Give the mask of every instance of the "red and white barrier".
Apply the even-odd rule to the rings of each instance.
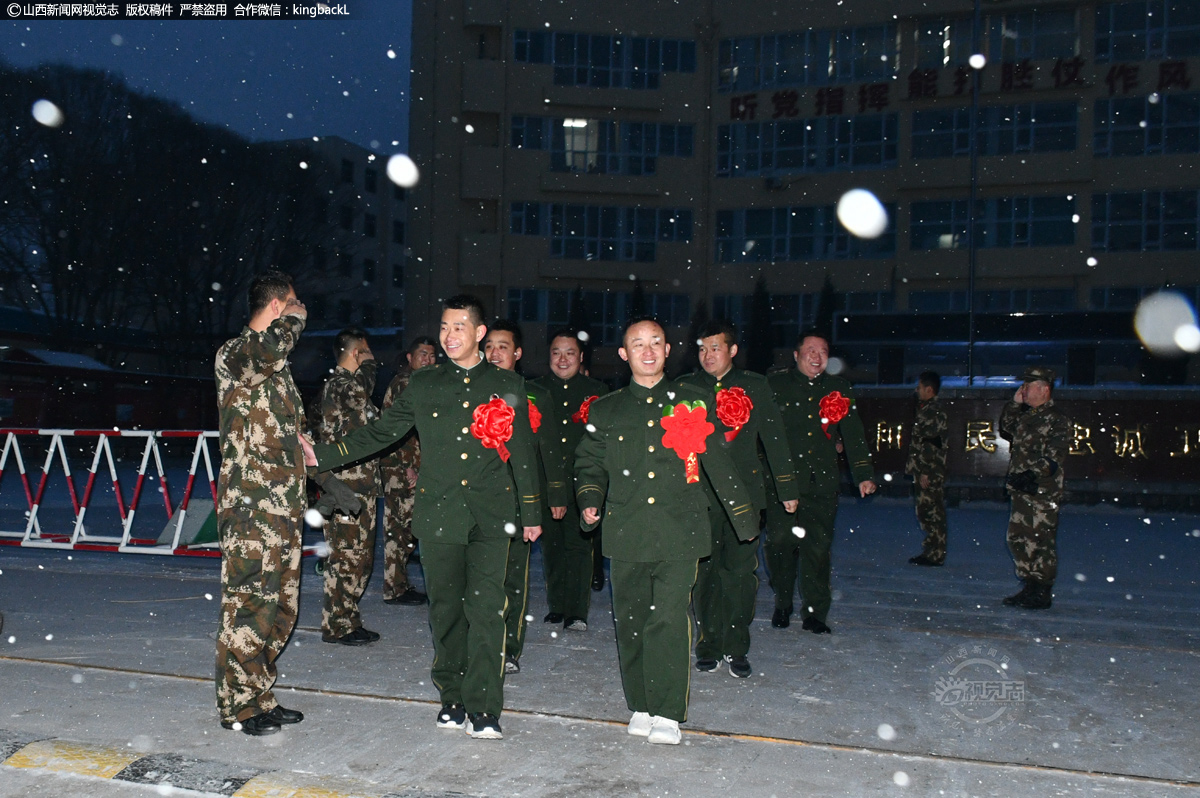
[[[219,436],[214,431],[167,431],[20,429],[0,428],[4,443],[0,455],[0,488],[11,459],[22,483],[28,509],[24,530],[0,530],[0,544],[32,547],[156,554],[181,554],[205,556],[221,556],[217,543],[181,545],[180,540],[201,463],[210,489],[210,499],[215,505],[216,487],[214,460],[208,445]],[[167,519],[174,526],[170,543],[160,543],[157,531],[152,537],[135,535],[135,524],[152,457],[154,466],[153,474],[159,481]],[[114,527],[108,535],[89,532],[85,520],[93,499],[97,475],[105,463],[107,467],[120,520],[119,531]],[[39,517],[52,476],[63,476],[73,511],[74,522],[70,531],[44,529]],[[166,441],[190,441],[192,445],[191,462],[184,491],[178,503],[173,505],[161,450]],[[126,503],[110,441],[114,438],[142,438],[145,442],[131,498]],[[95,444],[82,497],[78,493],[64,440],[95,438]],[[36,491],[32,487],[22,450],[22,440],[30,449],[35,438],[46,442],[46,453]]]

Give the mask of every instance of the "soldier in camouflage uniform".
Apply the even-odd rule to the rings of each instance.
[[[921,528],[925,533],[922,553],[909,559],[910,563],[923,566],[942,566],[946,555],[947,535],[947,523],[944,498],[948,447],[948,416],[938,401],[941,382],[940,375],[933,371],[926,371],[920,375],[917,388],[918,406],[910,437],[905,473],[914,476],[915,511]]]
[[[335,471],[336,476],[356,493],[363,506],[356,516],[335,512],[324,529],[329,552],[324,571],[324,596],[322,616],[322,638],[324,642],[355,646],[368,644],[379,639],[379,635],[363,626],[358,605],[373,568],[376,527],[376,500],[381,486],[377,459],[366,459]],[[322,415],[321,436],[324,441],[331,442],[368,423],[380,414],[370,398],[375,386],[378,364],[371,352],[365,331],[358,328],[346,328],[335,337],[334,348],[337,365],[322,389],[320,406]]]
[[[384,493],[384,530],[386,539],[384,553],[384,600],[386,604],[407,605],[421,605],[427,602],[427,595],[410,586],[406,567],[415,545],[411,527],[416,483],[420,465],[420,444],[418,436],[414,430],[398,446],[390,448],[380,459],[381,475]],[[389,385],[382,404],[383,411],[389,408],[407,388],[413,372],[436,362],[435,341],[426,335],[414,339],[405,355],[406,367],[396,374]]]
[[[306,477],[300,437],[304,422],[303,402],[291,376],[288,358],[306,324],[306,309],[297,299],[288,274],[268,272],[256,277],[249,288],[250,321],[238,336],[226,342],[216,354],[215,371],[219,407],[221,461],[217,492],[217,517],[222,560],[221,610],[216,651],[216,698],[222,726],[258,736],[280,731],[281,725],[300,722],[303,714],[280,707],[272,691],[277,675],[275,663],[286,644],[297,618],[302,534],[301,521],[306,503]]]
[[[1068,418],[1058,410],[1052,398],[1054,371],[1043,367],[1030,367],[1023,374],[1024,383],[1001,413],[1000,435],[1010,441],[1010,461],[1006,482],[1011,501],[1011,510],[1007,537],[1018,577],[1025,582],[1021,591],[1004,599],[1004,604],[1029,609],[1048,609],[1052,602],[1052,589],[1057,569],[1056,537],[1059,507],[1064,491],[1063,467],[1069,449],[1072,426]]]
[[[529,404],[530,424],[536,442],[538,478],[541,496],[546,498],[552,518],[563,519],[568,505],[566,478],[563,472],[563,459],[556,444],[556,424],[549,391],[527,380],[524,387]],[[510,541],[505,579],[507,606],[505,619],[506,633],[506,649],[505,672],[510,675],[521,672],[519,662],[525,640],[528,601],[530,542],[515,538]],[[484,341],[484,353],[487,360],[505,371],[515,371],[522,354],[523,336],[519,326],[508,320],[498,319],[490,326]]]

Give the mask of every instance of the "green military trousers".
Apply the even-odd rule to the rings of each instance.
[[[581,531],[579,521],[580,511],[573,498],[568,503],[566,513],[563,520],[543,519],[543,533],[539,539],[542,549],[549,612],[561,614],[567,619],[580,618],[586,621],[590,603],[590,584],[593,570],[592,535]]]
[[[778,502],[770,502],[767,509],[768,533],[765,545],[765,558],[771,585],[775,593],[775,608],[791,612],[793,604],[793,591],[799,575],[799,591],[803,601],[802,618],[812,616],[824,623],[831,605],[831,550],[838,500],[836,491],[825,494],[801,494],[796,514],[788,514]]]
[[[610,572],[621,675],[628,708],[634,712],[645,712],[681,722],[686,721],[691,672],[690,657],[693,622],[689,611],[690,599],[697,572],[697,560],[634,562],[610,559]]]
[[[505,653],[515,659],[519,659],[522,653],[527,624],[527,615],[529,588],[529,567],[531,544],[525,541],[520,535],[511,539],[508,551],[504,582],[504,588],[506,601],[505,620]]]
[[[757,589],[758,539],[743,542],[738,539],[724,512],[719,509],[709,513],[712,530],[712,554],[699,562],[697,580],[693,595],[693,603],[700,631],[700,637],[696,645],[697,659],[719,659],[726,655],[733,657],[748,655],[750,641],[749,627],[754,618]]]
[[[506,536],[484,535],[476,525],[469,532],[467,545],[437,543],[427,539],[421,541],[422,564],[426,577],[430,622],[434,640],[433,682],[439,691],[443,705],[461,703],[468,713],[486,713],[499,716],[503,706],[504,648],[505,635],[504,620],[505,608],[504,579],[510,539]]]

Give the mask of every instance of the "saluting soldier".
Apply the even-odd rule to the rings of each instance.
[[[578,524],[579,510],[572,490],[567,490],[567,508],[562,517],[554,516],[544,524],[544,532],[540,539],[549,611],[544,618],[545,623],[562,623],[567,631],[586,631],[590,601],[589,581],[593,573],[593,547],[596,535],[587,536]],[[552,335],[550,351],[550,373],[532,381],[549,392],[549,402],[554,412],[555,429],[548,433],[558,436],[557,444],[563,460],[563,474],[574,475],[575,451],[587,423],[591,403],[609,392],[605,384],[582,373],[583,347],[575,331],[561,330]]]
[[[1056,374],[1049,368],[1031,367],[1024,372],[1022,385],[1001,412],[1000,435],[1010,441],[1010,460],[1006,481],[1011,501],[1007,541],[1014,560],[1017,575],[1024,583],[1021,591],[1004,599],[1003,604],[1028,609],[1049,609],[1052,603],[1052,590],[1057,571],[1056,535],[1059,517],[1059,507],[1064,491],[1063,467],[1069,450],[1072,428],[1070,420],[1055,406],[1051,391]]]
[[[798,502],[794,474],[781,419],[766,377],[733,366],[738,351],[735,326],[726,320],[711,320],[699,330],[699,357],[702,370],[685,376],[682,380],[708,393],[715,406],[714,425],[727,443],[739,476],[753,498],[756,523],[767,502],[763,471],[758,452],[760,440],[775,480],[775,491],[787,513],[795,513]],[[700,561],[693,602],[701,633],[696,645],[696,670],[703,672],[715,671],[721,660],[727,663],[732,677],[745,679],[753,673],[748,657],[757,590],[758,539],[740,541],[726,515],[718,510],[709,514],[712,537],[712,554]]]
[[[588,426],[576,453],[576,494],[585,530],[597,526],[605,506],[604,556],[609,557],[614,614],[623,687],[631,717],[627,732],[663,744],[680,743],[679,723],[686,720],[690,681],[691,595],[699,559],[711,551],[708,515],[716,504],[728,515],[738,536],[746,541],[758,535],[758,525],[748,491],[743,487],[722,435],[709,419],[714,397],[708,392],[664,377],[664,367],[670,348],[661,325],[652,319],[639,319],[628,325],[618,354],[631,365],[632,384],[598,399],[590,406]],[[719,498],[709,501],[713,489]]]
[[[297,618],[303,518],[306,502],[306,476],[300,431],[305,427],[304,404],[291,376],[288,358],[306,324],[306,309],[296,296],[290,275],[270,270],[254,278],[249,288],[250,321],[238,336],[224,343],[215,357],[215,375],[219,405],[221,462],[217,490],[217,516],[221,552],[221,608],[216,650],[216,701],[223,727],[258,736],[279,732],[281,725],[302,722],[302,713],[281,707],[271,690],[277,678],[276,661],[286,644]]]
[[[797,368],[767,377],[779,406],[795,468],[799,505],[796,514],[786,514],[776,502],[767,502],[768,535],[765,547],[766,561],[776,602],[771,624],[777,628],[788,627],[793,610],[793,594],[799,574],[799,588],[803,602],[803,629],[816,634],[831,633],[826,619],[831,605],[831,553],[840,482],[837,442],[843,443],[854,481],[863,497],[875,492],[871,459],[849,381],[827,373],[830,343],[822,333],[806,332],[799,337],[794,355]]]
[[[378,640],[380,634],[363,627],[359,604],[373,568],[377,518],[376,503],[380,487],[378,459],[365,459],[334,472],[359,498],[363,507],[355,516],[335,512],[323,529],[329,552],[323,574],[322,641],[351,646],[367,645]],[[321,439],[333,443],[379,416],[379,412],[371,398],[375,385],[378,365],[371,350],[364,330],[350,326],[337,334],[333,348],[337,363],[332,375],[326,380],[321,393]]]
[[[439,340],[449,361],[414,372],[407,391],[375,421],[333,444],[319,445],[307,455],[323,470],[356,461],[396,442],[415,426],[423,442],[423,459],[414,508],[413,532],[420,541],[435,651],[432,675],[443,705],[436,718],[439,729],[465,729],[473,738],[502,739],[499,717],[503,706],[504,646],[504,576],[510,539],[517,533],[532,542],[540,533],[542,498],[538,492],[536,458],[523,379],[483,360],[478,347],[485,334],[482,303],[475,297],[459,294],[444,301]]]
[[[909,451],[904,472],[914,477],[915,510],[921,529],[925,532],[922,553],[909,559],[910,563],[923,566],[942,566],[945,560],[947,545],[947,522],[945,504],[945,485],[949,439],[947,414],[938,400],[941,382],[940,375],[934,371],[925,371],[920,374],[916,391],[918,403],[909,441]]]
[[[410,586],[407,567],[415,546],[412,530],[412,511],[420,462],[420,447],[419,436],[411,431],[397,446],[393,446],[382,455],[379,461],[384,494],[384,600],[386,604],[403,605],[424,605],[427,601],[427,595]],[[405,354],[405,367],[394,376],[387,389],[382,404],[384,410],[390,407],[407,387],[413,372],[436,362],[435,340],[427,336],[419,336],[411,342]]]
[[[562,471],[563,461],[553,438],[554,417],[548,392],[527,380],[525,384],[529,411],[529,422],[537,444],[539,489],[548,502],[551,517],[561,519],[566,512],[567,498],[566,479]],[[511,674],[520,673],[520,659],[525,638],[528,602],[530,543],[522,539],[513,539],[509,548],[505,580],[506,608],[506,649],[505,672]],[[484,353],[489,362],[506,371],[515,371],[522,355],[523,336],[519,326],[508,320],[498,319],[490,326],[484,341]]]

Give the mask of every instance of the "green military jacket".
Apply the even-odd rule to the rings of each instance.
[[[710,419],[717,427],[723,438],[727,440],[732,436],[730,452],[743,483],[751,493],[756,510],[765,509],[767,501],[762,464],[758,455],[758,441],[761,440],[771,472],[774,476],[776,492],[781,502],[798,499],[793,467],[782,423],[774,397],[766,378],[754,372],[733,368],[719,380],[702,370],[683,376],[681,381],[695,386],[709,393],[714,399],[714,411]],[[751,405],[748,419],[736,432],[718,417],[724,400],[721,392],[732,388],[742,388]]]
[[[321,441],[334,442],[378,417],[379,412],[371,398],[375,385],[378,366],[377,360],[363,362],[355,372],[337,365],[324,385],[320,397],[321,419]],[[336,470],[336,476],[358,493],[367,497],[377,495],[380,487],[378,459],[367,459]]]
[[[422,462],[414,503],[413,532],[418,538],[465,545],[471,528],[478,524],[486,534],[491,526],[479,523],[480,519],[511,518],[524,526],[540,526],[544,500],[539,491],[535,445],[530,425],[524,378],[482,360],[470,370],[449,362],[415,371],[407,389],[377,420],[331,444],[320,444],[315,447],[320,470],[326,470],[359,460],[397,441],[415,427],[422,439]],[[489,448],[473,431],[475,411],[497,397],[514,410],[511,438],[502,444],[511,457],[505,462],[498,448]]]
[[[559,433],[556,444],[563,463],[563,471],[568,480],[573,479],[576,448],[584,433],[588,412],[583,406],[589,399],[594,400],[608,393],[606,384],[580,373],[568,380],[563,380],[552,373],[538,378],[532,381],[548,391],[550,404],[554,411],[554,426]]]
[[[306,473],[299,435],[305,424],[304,404],[291,376],[288,358],[307,322],[298,315],[286,314],[275,320],[261,334],[247,327],[220,348],[214,361],[219,410],[221,463],[219,471],[217,497],[218,511],[226,512],[238,509],[299,517],[306,507]]]
[[[927,476],[932,484],[942,484],[945,480],[947,469],[947,458],[949,446],[948,416],[936,396],[926,402],[918,402],[918,407],[909,439],[909,449],[904,473],[915,476]]]
[[[564,463],[556,433],[556,416],[550,394],[546,389],[531,380],[526,380],[525,385],[531,427],[535,437],[538,459],[539,485],[548,507],[566,507],[570,499]]]
[[[1055,405],[1051,399],[1037,408],[1010,401],[1003,408],[1000,420],[1000,435],[1010,441],[1009,475],[1031,470],[1037,475],[1038,499],[1057,502],[1061,500],[1064,490],[1064,477],[1063,470],[1069,449],[1072,432],[1072,423]]]
[[[707,515],[709,503],[703,477],[689,483],[684,461],[669,444],[663,411],[683,401],[704,403],[707,418],[713,414],[711,395],[690,385],[665,379],[649,389],[635,383],[598,399],[590,406],[587,429],[577,448],[575,466],[577,504],[582,509],[604,507],[603,555],[624,561],[645,562],[699,559],[711,553],[711,533]],[[749,540],[758,535],[758,518],[749,492],[743,485],[722,434],[715,426],[704,440],[706,451],[697,455],[697,465],[704,470],[739,539]],[[585,531],[596,526],[583,523]]]
[[[840,434],[855,484],[873,478],[872,460],[866,443],[863,424],[857,411],[850,383],[842,378],[824,373],[811,381],[796,367],[785,372],[771,375],[768,379],[781,414],[794,464],[798,491],[806,495],[836,493],[841,485],[836,444]],[[841,420],[823,419],[820,407],[823,397],[835,398],[835,392],[849,401],[848,413]]]

